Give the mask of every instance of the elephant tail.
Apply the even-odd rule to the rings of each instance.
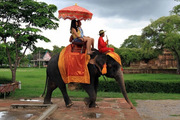
[[[43,97],[46,91],[47,87],[48,80],[49,78],[47,74],[46,75],[46,81],[44,90],[40,97]]]

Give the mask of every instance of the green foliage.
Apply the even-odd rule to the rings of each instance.
[[[160,51],[153,48],[152,47],[152,42],[151,44],[148,40],[144,39],[140,36],[134,35],[132,35],[128,37],[129,38],[125,40],[122,45],[119,49],[115,49],[115,50],[121,57],[123,65],[128,67],[132,61],[133,62],[142,60],[146,62],[147,62],[152,59],[157,57],[160,53]]]
[[[9,57],[8,56],[9,61],[9,65],[12,72],[15,73],[20,60],[24,57],[25,53],[28,48],[32,51],[35,46],[35,42],[36,44],[38,40],[46,41],[44,42],[49,42],[50,40],[44,36],[40,35],[41,29],[55,29],[58,27],[58,23],[55,22],[59,19],[54,16],[54,12],[56,12],[57,8],[55,5],[49,5],[44,2],[39,2],[32,0],[1,0],[0,5],[0,42],[4,43],[6,47],[6,53]],[[12,80],[15,81],[15,75],[13,74],[13,76]]]
[[[180,15],[180,5],[176,5],[178,6],[174,6],[172,12],[171,10],[171,14]]]
[[[178,15],[170,15],[172,16],[162,17],[158,19],[159,20],[154,21],[148,26],[143,29],[142,37],[147,40],[148,40],[151,45],[152,48],[161,49],[166,48],[170,50],[174,55],[177,60],[177,73],[179,73],[180,74],[180,40],[180,25],[179,27],[180,21],[180,16]]]
[[[5,45],[1,44],[0,45],[0,66],[2,66],[2,64],[8,64],[8,59],[7,58]]]
[[[28,66],[30,63],[30,57],[33,57],[30,55],[25,55],[21,60],[19,68],[20,67],[28,67]]]
[[[66,47],[63,46],[59,47],[55,45],[53,47],[52,56],[53,56],[61,52],[62,49]]]
[[[42,48],[43,47],[35,47],[33,53],[32,52],[33,56],[35,54],[39,54],[39,52],[44,55],[47,51],[50,52],[51,52],[51,50]]]
[[[130,36],[126,39],[124,41],[122,45],[121,44],[121,48],[141,48],[141,44],[142,44],[141,40],[141,36],[136,35],[132,35]]]
[[[10,78],[2,77],[0,75],[0,84],[5,84],[12,83],[12,80]]]
[[[156,93],[160,92],[161,93],[180,93],[180,88],[179,90],[180,82],[166,82],[150,81],[127,81],[125,82],[126,86],[127,92],[136,92],[141,93],[145,92]]]
[[[142,53],[141,49],[135,48],[118,48],[120,49],[115,49],[115,52],[118,53],[121,58],[123,66],[129,66],[130,64],[130,62],[138,61],[142,59],[142,54],[140,53]]]
[[[180,87],[180,81],[176,82],[169,82],[171,81],[166,82],[154,81],[150,81],[134,80],[135,81],[131,80],[126,80],[125,83],[126,89],[128,93],[180,93],[179,85]],[[99,91],[108,92],[120,92],[120,87],[118,85],[116,81],[100,81],[99,83],[99,87],[98,89]]]
[[[175,74],[124,74],[125,84],[127,92],[132,93],[180,93],[179,84],[180,86],[180,76]],[[101,77],[100,76],[99,86],[98,90],[100,91],[107,92],[118,92],[120,91],[120,87],[119,86],[115,80],[115,79],[110,78],[106,81]]]

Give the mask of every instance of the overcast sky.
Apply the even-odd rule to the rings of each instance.
[[[98,33],[100,29],[106,30],[106,35],[107,35],[109,39],[109,43],[119,48],[122,43],[126,39],[131,35],[140,35],[142,31],[143,28],[150,24],[150,20],[155,20],[163,16],[168,16],[170,15],[169,11],[176,5],[180,3],[173,0],[37,0],[38,2],[41,1],[45,2],[48,4],[53,4],[57,6],[59,10],[69,6],[75,5],[76,2],[79,6],[80,6],[85,8],[91,12],[93,13],[93,15],[92,20],[88,21],[82,21],[82,27],[84,31],[84,35],[92,37],[95,39],[95,47],[97,48],[98,37],[99,37]],[[71,20],[66,20],[60,19],[58,23],[59,23],[59,28],[56,30],[45,30],[42,34],[50,39],[51,41],[50,43],[40,42],[36,45],[39,47],[43,47],[52,50],[54,45],[56,45],[60,47],[62,46],[66,46],[69,44],[70,30],[69,32]],[[55,14],[58,18],[58,10]]]

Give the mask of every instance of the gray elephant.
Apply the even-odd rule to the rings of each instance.
[[[90,78],[90,84],[83,84],[81,83],[82,88],[86,91],[89,96],[89,98],[85,98],[84,101],[87,106],[91,108],[91,107],[95,107],[97,106],[96,102],[97,94],[98,82],[99,80],[98,79],[101,75],[101,71],[103,68],[103,66],[106,62],[107,68],[107,74],[106,72],[105,76],[115,79],[119,85],[122,93],[125,99],[130,106],[130,108],[134,108],[133,104],[132,104],[127,95],[127,94],[124,82],[123,74],[120,64],[111,57],[102,53],[95,49],[93,49],[94,53],[90,56],[94,63],[88,63],[88,67]],[[67,93],[66,85],[63,80],[59,70],[58,68],[58,64],[59,54],[53,57],[52,57],[48,64],[47,71],[46,83],[45,88],[43,95],[46,93],[44,100],[44,104],[51,104],[51,96],[53,91],[58,87],[61,91],[62,92],[66,107],[69,107],[73,105],[73,104],[69,97]],[[47,87],[47,91],[46,89]]]

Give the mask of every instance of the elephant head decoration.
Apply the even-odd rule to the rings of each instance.
[[[117,82],[125,99],[130,106],[130,108],[134,108],[133,104],[132,104],[127,95],[123,76],[123,72],[121,69],[122,66],[115,60],[111,57],[110,56],[99,52],[98,50],[94,49],[94,53],[91,56],[90,62],[88,63],[88,67],[90,78],[90,84],[85,84],[81,83],[82,88],[86,91],[89,96],[89,97],[84,99],[85,104],[89,107],[95,107],[97,106],[96,101],[98,84],[99,80],[98,79],[101,75],[101,71],[103,68],[103,66],[106,62],[107,69],[107,73],[104,75],[108,77],[114,78]],[[66,85],[63,80],[58,68],[58,62],[59,54],[55,55],[57,56],[52,57],[48,64],[47,71],[46,83],[45,88],[43,95],[46,93],[44,100],[44,104],[50,104],[51,102],[51,97],[52,93],[57,87],[60,89],[64,99],[66,107],[69,107],[73,105],[73,104],[69,97],[67,93]],[[47,87],[47,91],[46,89]]]

